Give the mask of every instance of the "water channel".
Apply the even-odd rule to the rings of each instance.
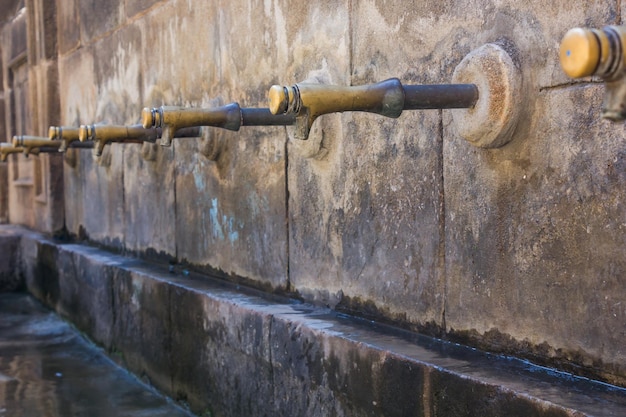
[[[0,417],[127,417],[191,417],[192,415],[156,392],[113,362],[98,348],[86,340],[75,329],[44,307],[30,295],[22,293],[0,293]]]

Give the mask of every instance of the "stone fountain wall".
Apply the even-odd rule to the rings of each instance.
[[[558,43],[569,27],[619,24],[624,13],[621,1],[531,1],[417,2],[343,1],[165,0],[56,1],[25,1],[44,38],[52,37],[56,53],[28,59],[28,83],[41,78],[58,90],[56,108],[32,93],[28,108],[66,126],[102,122],[137,124],[142,107],[163,105],[214,106],[236,101],[244,107],[266,106],[269,86],[308,80],[337,85],[362,85],[397,76],[404,84],[449,83],[456,66],[467,53],[491,41],[513,45],[523,77],[523,93],[517,100],[522,115],[511,143],[499,149],[478,149],[459,138],[449,110],[407,111],[398,119],[355,113],[326,115],[316,121],[307,143],[290,139],[290,130],[282,127],[244,127],[238,132],[211,129],[203,138],[174,140],[173,146],[112,144],[97,161],[88,150],[75,150],[54,168],[46,157],[14,157],[9,166],[63,180],[63,191],[48,185],[47,201],[9,191],[8,220],[51,233],[61,231],[117,251],[174,263],[269,291],[287,293],[312,302],[489,350],[514,354],[573,372],[626,386],[626,208],[623,199],[626,182],[626,139],[623,126],[599,118],[604,86],[590,79],[575,83],[564,75],[558,65]],[[47,135],[45,122],[28,122],[33,134]],[[8,172],[0,171],[10,191],[20,186]],[[142,147],[154,147],[155,161],[142,158]],[[15,130],[9,106],[4,121],[8,133]],[[37,171],[26,166],[40,160],[44,168]],[[4,98],[12,86],[5,77]],[[17,15],[21,2],[10,2]]]

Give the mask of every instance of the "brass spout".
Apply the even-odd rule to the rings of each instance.
[[[560,45],[559,56],[562,69],[570,78],[581,78],[591,76],[599,76],[604,80],[606,88],[602,112],[602,117],[614,121],[626,120],[626,57],[623,52],[626,45],[626,26],[607,26],[600,30],[596,29],[573,28],[565,34]]]
[[[6,162],[7,160],[8,155],[14,153],[23,153],[24,149],[23,147],[16,147],[14,146],[10,143],[2,142],[4,143],[0,143],[0,162]]]
[[[157,108],[144,108],[142,112],[142,125],[146,128],[154,127],[158,128],[162,128],[162,135],[160,139],[161,146],[171,146],[172,138],[176,137],[176,131],[184,127],[212,126],[224,128],[229,130],[238,131],[241,125],[241,112],[238,103],[232,103],[224,106],[213,108],[186,108],[180,107],[164,106]]]
[[[59,152],[64,152],[74,143],[79,141],[79,128],[77,127],[53,126],[49,126],[49,134],[48,136],[50,140],[60,140],[61,144],[59,148]]]
[[[290,87],[275,85],[270,88],[269,93],[270,110],[272,114],[294,114],[296,118],[296,127],[295,138],[303,140],[307,139],[311,127],[316,118],[322,115],[335,112],[358,111],[374,113],[393,118],[399,117],[404,109],[462,108],[471,107],[475,104],[478,98],[478,91],[476,86],[472,84],[456,84],[433,86],[409,86],[403,87],[399,79],[393,78],[372,85],[356,86],[343,86],[308,84],[296,84]]]
[[[28,156],[29,154],[34,153],[33,149],[37,148],[39,152],[57,152],[62,142],[56,141],[51,141],[47,138],[43,137],[31,136],[20,135],[13,137],[12,142],[14,147],[23,147],[23,153]]]
[[[109,142],[142,143],[146,141],[153,142],[157,139],[157,133],[155,129],[148,129],[144,128],[140,125],[123,126],[117,125],[97,125],[81,125],[79,129],[79,139],[81,142],[90,141],[94,141],[93,152],[95,156],[101,156],[104,148]]]

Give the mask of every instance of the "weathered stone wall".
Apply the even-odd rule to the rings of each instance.
[[[620,199],[624,185],[624,127],[599,119],[603,85],[592,80],[572,82],[559,70],[557,44],[569,28],[582,25],[597,27],[621,22],[622,2],[516,2],[511,0],[470,2],[347,2],[147,0],[57,1],[60,121],[68,126],[94,122],[137,123],[142,106],[175,105],[209,106],[237,101],[244,107],[266,106],[266,90],[274,83],[289,84],[307,79],[341,85],[361,85],[397,76],[405,84],[450,82],[455,67],[467,53],[489,42],[506,42],[514,47],[523,78],[521,119],[510,144],[495,150],[476,149],[459,137],[449,111],[407,111],[398,119],[355,113],[326,115],[317,120],[307,143],[290,138],[290,128],[243,128],[237,133],[211,129],[203,138],[175,140],[172,148],[153,147],[157,157],[152,162],[141,157],[142,145],[112,144],[96,162],[88,151],[75,151],[76,166],[64,165],[65,223],[70,233],[110,247],[160,259],[175,260],[270,290],[286,291],[331,307],[363,314],[492,350],[510,352],[583,374],[626,385],[626,258],[624,254],[626,209]]]
[[[1,141],[10,143],[14,135],[48,136],[48,126],[58,124],[60,115],[58,82],[56,12],[55,2],[40,0],[7,0],[0,3],[3,12],[0,35],[2,45],[0,49],[2,74],[2,85],[1,104],[3,115],[0,125],[1,131],[5,136]],[[60,232],[64,227],[63,156],[57,153],[26,156],[14,154],[9,156],[8,163],[2,163],[0,186],[0,220],[26,225],[35,229],[52,233]]]

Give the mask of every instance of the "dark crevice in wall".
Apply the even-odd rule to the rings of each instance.
[[[166,346],[168,359],[168,366],[167,368],[169,371],[170,392],[174,392],[175,388],[175,375],[174,371],[175,363],[173,348],[173,344],[174,342],[173,338],[173,334],[172,301],[172,289],[168,287],[167,292],[168,305],[167,312],[167,318],[168,322],[167,324],[168,334],[166,342]]]
[[[288,143],[289,142],[287,132],[285,126],[285,138],[284,149],[285,169],[284,173],[285,177],[285,215],[286,243],[286,281],[285,288],[287,292],[293,291],[296,289],[292,288],[290,272],[290,222],[289,201],[290,197],[289,188],[289,166]]]
[[[603,84],[604,82],[598,79],[587,79],[589,80],[577,81],[573,80],[569,82],[547,86],[543,86],[539,88],[539,92],[550,91],[582,85],[582,86],[592,84]]]
[[[276,409],[275,403],[276,393],[276,387],[274,371],[274,366],[273,349],[272,345],[273,341],[273,337],[272,333],[273,331],[274,315],[270,315],[268,318],[269,325],[267,335],[268,333],[268,350],[269,372],[269,377],[271,384],[272,395],[270,401],[272,400],[271,409]]]
[[[438,133],[437,137],[439,150],[438,154],[439,178],[440,182],[439,199],[439,220],[438,231],[439,235],[438,250],[438,274],[443,280],[443,294],[440,323],[442,330],[442,334],[445,334],[447,328],[445,311],[447,299],[447,289],[448,275],[446,269],[446,217],[445,194],[444,161],[444,141],[443,111],[439,109],[438,129]]]
[[[173,218],[174,226],[174,234],[173,238],[174,242],[174,261],[179,262],[179,248],[177,236],[177,223],[178,219],[177,200],[177,183],[178,173],[177,166],[178,165],[174,164],[173,173],[174,182],[173,187],[173,202],[174,206],[173,208],[174,214]],[[176,161],[176,146],[172,146],[173,161]]]
[[[121,203],[125,214],[121,216],[122,227],[123,233],[121,247],[122,245],[122,253],[128,253],[128,249],[126,234],[127,233],[126,220],[127,209],[126,204],[126,194],[125,177],[126,157],[127,157],[124,146],[121,147],[122,159],[121,179],[122,193],[122,201]],[[112,148],[108,150],[112,152]]]
[[[116,298],[116,294],[115,289],[119,287],[119,283],[116,283],[119,277],[117,272],[112,274],[109,287],[109,297],[111,312],[111,324],[109,330],[109,335],[114,335],[116,329],[118,325],[118,304],[120,304]],[[108,343],[107,349],[109,353],[114,352],[114,344],[112,336]],[[75,259],[74,261],[75,254],[71,254],[72,259],[72,263],[74,270],[74,276],[78,276],[76,274]]]
[[[353,47],[354,43],[353,17],[353,5],[352,0],[350,0],[348,6],[348,23],[349,37],[348,35],[349,43],[349,67],[350,85],[353,85],[352,79],[354,71],[353,64],[353,59],[354,51]]]

